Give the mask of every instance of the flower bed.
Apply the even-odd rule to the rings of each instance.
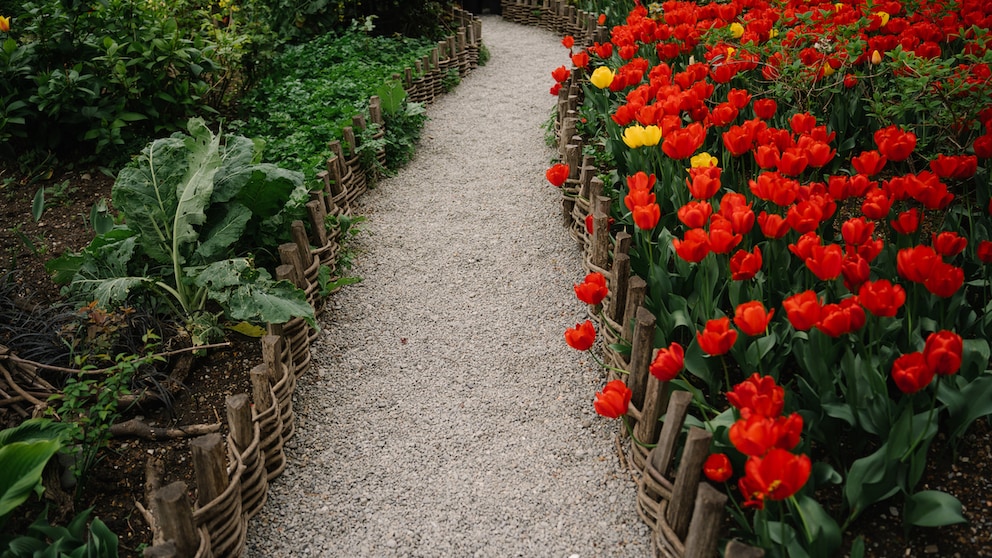
[[[566,341],[579,350],[590,350],[599,325],[605,364],[630,394],[615,384],[597,396],[604,415],[632,419],[631,462],[642,468],[661,432],[653,423],[664,415],[667,392],[691,394],[688,423],[712,435],[708,465],[691,463],[725,491],[735,526],[728,533],[773,555],[831,556],[840,550],[842,534],[871,505],[893,499],[906,528],[943,526],[966,521],[955,495],[919,487],[938,433],[954,448],[975,421],[992,413],[987,266],[992,260],[988,158],[992,155],[988,36],[992,10],[980,2],[909,4],[731,2],[727,4],[666,3],[636,8],[608,39],[576,47],[566,36],[574,67],[555,70],[561,163],[549,169],[548,180],[562,188],[567,226],[589,253],[588,278],[575,289],[593,319],[566,331]],[[663,498],[643,481],[666,473],[667,463],[642,476],[643,511]],[[844,550],[857,557],[865,552],[862,539]],[[541,4],[554,13],[557,2]]]

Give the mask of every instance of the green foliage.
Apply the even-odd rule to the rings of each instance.
[[[233,100],[251,83],[270,56],[275,42],[253,1],[219,10],[216,5],[200,0],[185,0],[169,3],[136,2],[132,0],[107,0],[91,4],[58,0],[30,0],[9,5],[0,1],[0,12],[13,17],[9,34],[0,47],[0,150],[27,162],[48,151],[73,154],[122,152],[129,143],[141,142],[151,134],[174,130],[189,116],[214,112]]]
[[[304,44],[287,47],[272,66],[278,69],[265,78],[244,100],[241,108],[246,117],[244,122],[232,123],[232,128],[239,133],[261,139],[266,145],[266,159],[283,167],[301,169],[309,179],[326,164],[328,142],[341,137],[341,131],[379,90],[395,73],[399,73],[429,52],[436,44],[426,40],[373,37],[359,30],[351,30],[347,32],[326,34]],[[360,58],[363,64],[352,63]]]
[[[438,39],[450,32],[443,23],[453,4],[453,0],[436,0],[420,2],[411,2],[403,0],[382,0],[374,2],[364,2],[360,0],[265,0],[271,27],[281,35],[295,40],[322,34],[332,30],[339,30],[360,21],[374,21],[380,34],[386,36],[397,34],[406,36]]]
[[[113,201],[126,222],[96,237],[80,254],[67,254],[48,265],[58,282],[68,282],[67,294],[100,301],[104,305],[123,301],[132,295],[132,290],[141,290],[166,303],[191,326],[202,322],[209,299],[218,303],[230,319],[280,323],[298,315],[313,323],[313,312],[302,291],[285,282],[275,282],[267,271],[255,268],[249,258],[236,256],[246,254],[255,246],[274,246],[280,242],[276,232],[288,230],[287,224],[297,216],[308,196],[301,175],[258,161],[261,157],[258,145],[246,137],[214,135],[200,119],[189,121],[189,135],[179,134],[153,141],[131,166],[121,172],[113,188]],[[205,342],[197,328],[192,327],[195,343]]]
[[[13,509],[25,502],[33,491],[39,495],[44,491],[41,482],[42,472],[49,459],[57,453],[67,439],[69,431],[69,426],[47,419],[30,419],[16,427],[0,431],[0,526]]]
[[[142,367],[164,359],[153,353],[159,342],[158,336],[148,331],[142,338],[145,345],[144,354],[120,354],[115,357],[113,366],[96,374],[92,365],[84,365],[76,376],[68,378],[61,392],[52,396],[49,401],[58,402],[58,406],[52,410],[64,423],[70,425],[70,438],[75,445],[74,462],[71,468],[78,482],[77,491],[84,485],[87,473],[98,461],[100,451],[105,448],[111,436],[110,427],[122,416],[118,406],[118,398],[129,393],[129,387],[138,370]],[[84,359],[78,356],[76,365],[83,365]]]
[[[2,540],[7,537],[0,537],[0,558],[29,558],[42,557],[65,558],[118,558],[118,539],[100,519],[96,518],[87,526],[87,521],[93,508],[86,509],[75,516],[66,527],[53,526],[49,523],[46,508],[29,527],[26,534]]]

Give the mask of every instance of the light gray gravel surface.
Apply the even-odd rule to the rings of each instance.
[[[249,555],[255,558],[321,556],[506,556],[547,557],[650,556],[649,533],[635,511],[636,486],[617,456],[615,440],[620,424],[595,416],[591,401],[605,380],[585,355],[566,347],[563,330],[584,319],[585,307],[573,297],[572,286],[583,277],[579,249],[561,225],[559,193],[543,179],[554,153],[544,144],[542,128],[553,106],[551,69],[568,62],[567,53],[553,33],[486,16],[482,36],[493,57],[432,106],[415,161],[365,195],[359,213],[369,218],[352,246],[356,254],[353,272],[365,280],[332,296],[314,352],[314,367],[300,380],[296,400],[298,428],[287,446],[288,468],[271,486],[267,504],[249,524]]]

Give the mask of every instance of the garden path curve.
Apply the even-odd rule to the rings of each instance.
[[[604,382],[595,366],[564,343],[563,330],[584,318],[585,307],[574,298],[571,286],[582,279],[580,252],[561,224],[559,193],[543,179],[553,153],[544,143],[541,130],[553,107],[550,70],[568,62],[567,52],[551,32],[483,17],[483,39],[493,59],[467,76],[455,90],[434,102],[415,160],[365,195],[359,214],[368,217],[353,244],[354,273],[365,280],[332,296],[313,352],[315,365],[300,381],[296,394],[297,431],[286,447],[289,467],[271,486],[267,504],[249,524],[248,556],[259,558],[318,556],[467,556],[590,557],[650,555],[649,532],[635,513],[636,487],[618,459],[614,441],[617,425],[592,413],[592,396]]]

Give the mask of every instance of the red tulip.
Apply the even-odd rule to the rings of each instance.
[[[858,292],[859,302],[873,315],[881,317],[894,317],[905,302],[906,296],[905,290],[899,284],[893,284],[884,278],[874,282],[870,281],[863,283]]]
[[[568,345],[576,350],[583,351],[590,349],[595,341],[596,334],[595,329],[591,321],[587,319],[583,324],[576,324],[576,328],[567,328],[565,332],[565,339]]]
[[[980,261],[987,264],[992,262],[992,241],[984,240],[979,242],[978,246],[976,248],[976,255]]]
[[[915,352],[899,356],[892,365],[891,374],[896,385],[903,393],[910,394],[915,393],[929,385],[936,373],[927,365],[923,352]]]
[[[822,303],[819,299],[814,291],[810,290],[790,296],[783,301],[783,306],[787,313],[787,318],[796,330],[807,331],[820,321],[822,310]]]
[[[729,403],[737,409],[741,417],[746,419],[752,415],[757,415],[768,418],[774,418],[780,415],[784,406],[784,388],[776,384],[775,379],[771,376],[761,376],[757,373],[753,373],[750,377],[734,386],[732,391],[725,394]]]
[[[640,229],[649,231],[654,229],[660,220],[661,215],[660,206],[654,202],[650,204],[635,206],[632,211],[632,217],[635,224]]]
[[[571,56],[571,60],[573,65],[578,68],[588,68],[590,61],[590,57],[587,51],[581,51],[576,53]]]
[[[780,216],[775,214],[769,214],[763,211],[757,216],[757,221],[762,233],[766,238],[773,239],[779,239],[785,236],[789,232],[790,228],[787,220]]]
[[[774,314],[774,309],[770,310],[766,310],[763,304],[759,301],[749,301],[738,305],[735,310],[734,323],[744,334],[751,336],[756,336],[765,333],[770,322]]]
[[[595,272],[587,275],[582,283],[574,285],[574,290],[578,299],[583,302],[590,305],[597,305],[601,303],[608,294],[608,289],[605,277],[600,272]]]
[[[702,228],[708,221],[712,213],[712,207],[707,201],[690,201],[678,210],[677,215],[679,220],[689,228]]]
[[[924,282],[925,288],[933,294],[942,298],[948,298],[954,295],[960,289],[964,282],[964,274],[963,269],[950,264],[945,263],[938,259],[935,263],[930,273]]]
[[[847,289],[853,293],[857,291],[870,277],[870,270],[869,261],[858,253],[855,252],[846,254],[843,261],[841,269],[844,284]]]
[[[836,244],[831,244],[825,246],[819,245],[812,248],[810,255],[805,261],[806,266],[819,279],[825,281],[837,278],[840,274],[844,258],[842,248]]]
[[[977,157],[974,155],[964,155],[948,156],[940,153],[936,158],[930,161],[930,169],[940,178],[947,178],[961,180],[971,178],[975,173],[977,169]]]
[[[714,253],[723,254],[727,254],[740,243],[742,239],[742,235],[734,232],[732,223],[720,214],[716,214],[711,217],[709,236],[709,247]]]
[[[684,367],[684,348],[674,341],[666,348],[659,349],[653,361],[650,366],[650,373],[661,381],[670,381],[676,377]]]
[[[570,171],[568,164],[558,163],[549,168],[546,172],[546,177],[549,182],[556,187],[561,187],[568,178]]]
[[[703,473],[710,481],[718,483],[726,482],[733,474],[733,469],[729,459],[724,453],[716,453],[709,456],[704,463],[703,468]]]
[[[959,371],[961,365],[963,349],[963,340],[960,335],[948,330],[942,330],[929,335],[926,340],[923,355],[928,367],[939,375],[950,375]]]
[[[851,159],[852,166],[856,172],[865,176],[870,177],[874,176],[879,173],[886,163],[888,159],[876,151],[872,150],[863,152],[859,155]]]
[[[711,167],[698,167],[690,169],[690,178],[685,179],[691,196],[698,200],[706,200],[712,198],[719,190],[721,186],[720,176],[722,171],[720,167],[715,166]]]
[[[939,233],[932,233],[932,245],[936,252],[942,256],[948,258],[953,257],[962,252],[965,248],[967,244],[967,239],[959,235],[955,232],[949,231],[943,231]]]
[[[820,321],[814,326],[819,330],[829,336],[836,338],[859,329],[864,325],[866,318],[863,307],[858,303],[857,297],[844,299],[840,304],[828,304],[822,307]]]
[[[703,330],[697,333],[697,340],[702,350],[712,356],[716,356],[724,354],[730,350],[737,338],[738,332],[730,327],[730,320],[727,316],[719,318],[708,320]]]
[[[607,418],[615,419],[627,413],[632,395],[631,391],[622,380],[613,380],[605,385],[602,391],[596,393],[595,397],[594,406],[595,410],[598,414]]]
[[[671,240],[677,255],[687,262],[698,263],[710,253],[709,237],[705,230],[701,229],[689,229],[684,235],[684,241],[677,238]]]
[[[731,258],[729,263],[731,274],[731,279],[735,281],[741,281],[753,278],[760,269],[762,265],[762,257],[760,248],[755,245],[751,253],[745,250],[738,250]]]
[[[752,106],[756,117],[765,120],[771,119],[774,115],[777,109],[777,102],[773,99],[764,98],[766,99],[761,99],[755,100]]]
[[[803,151],[796,148],[789,148],[782,153],[779,159],[778,169],[783,175],[790,176],[799,176],[808,167],[809,160]]]
[[[849,219],[843,223],[841,229],[842,237],[847,245],[855,247],[868,243],[872,238],[875,225],[862,217],[858,217]]]
[[[916,135],[911,132],[905,131],[896,125],[891,125],[875,132],[874,139],[880,153],[885,156],[888,160],[897,162],[905,160],[909,158],[916,146]]]
[[[915,247],[902,249],[897,252],[897,271],[900,276],[911,281],[922,283],[926,281],[932,271],[935,264],[939,260],[939,256],[931,247],[921,245]]]
[[[798,492],[808,481],[811,471],[811,460],[805,455],[795,455],[786,450],[776,448],[771,450],[763,457],[750,457],[745,465],[745,474],[739,481],[739,488],[745,499],[744,506],[763,509],[765,499],[776,501],[784,500]]]
[[[808,133],[816,126],[816,117],[807,112],[808,113],[795,113],[790,119],[790,127],[793,133],[797,135],[800,135]]]
[[[559,83],[562,83],[568,80],[570,76],[570,71],[563,65],[553,70],[551,74],[554,80]]]
[[[905,235],[909,235],[915,232],[918,228],[920,219],[918,210],[916,208],[912,208],[897,215],[896,220],[891,221],[890,224],[897,233]]]
[[[894,200],[883,190],[877,187],[870,190],[866,193],[864,202],[862,204],[862,212],[867,218],[879,220],[885,218],[888,214]]]
[[[565,35],[560,43],[567,49],[571,50],[574,45],[574,37],[570,35]]]
[[[702,144],[705,138],[705,130],[701,124],[694,122],[684,128],[672,131],[665,136],[662,145],[663,152],[670,158],[679,160],[691,157]]]

